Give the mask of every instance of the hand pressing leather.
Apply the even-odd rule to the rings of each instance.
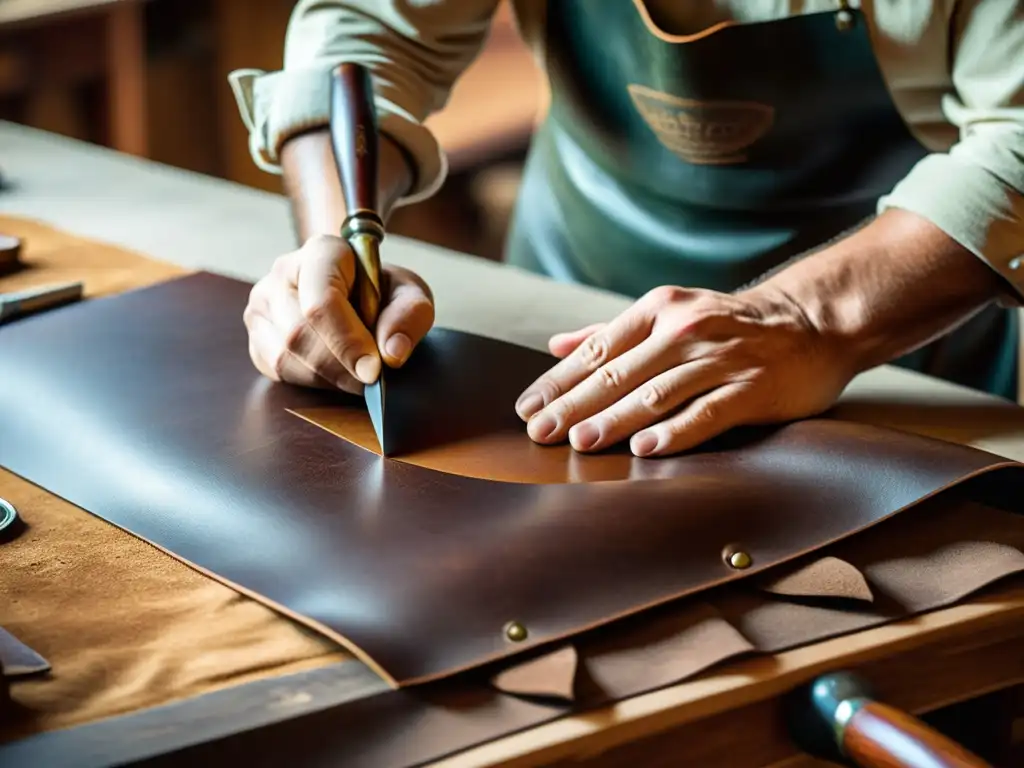
[[[632,452],[638,456],[668,455],[691,448],[735,426],[781,422],[814,415],[832,406],[852,376],[852,367],[830,346],[797,305],[784,294],[764,287],[739,295],[661,286],[640,299],[611,322],[552,337],[549,350],[562,360],[525,390],[515,405],[533,440],[547,445],[568,439],[577,451],[598,451],[629,438]]]
[[[434,323],[433,296],[422,278],[407,270],[391,266],[385,268],[383,305],[374,338],[358,316],[349,299],[356,274],[356,256],[343,238],[320,234],[309,239],[301,248],[277,258],[270,273],[253,286],[243,317],[249,336],[249,354],[256,368],[268,378],[302,386],[337,388],[356,394],[379,377],[382,361],[390,367],[400,367]]]

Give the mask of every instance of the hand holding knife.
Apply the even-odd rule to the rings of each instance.
[[[377,125],[372,86],[368,71],[359,64],[343,63],[332,71],[330,129],[332,146],[346,206],[346,216],[340,233],[349,243],[356,256],[356,276],[352,300],[357,313],[370,332],[374,333],[381,308],[384,275],[380,259],[380,244],[384,236],[384,222],[378,211],[378,168],[379,158]],[[366,402],[382,453],[387,454],[384,425],[384,368],[376,383],[364,387]]]

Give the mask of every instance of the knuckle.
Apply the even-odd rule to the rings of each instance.
[[[542,397],[544,404],[552,404],[560,397],[561,391],[555,382],[548,377],[545,376],[537,380],[534,389]]]
[[[582,342],[579,348],[581,361],[590,370],[595,369],[603,365],[608,358],[609,354],[609,346],[607,338],[601,333],[597,333],[590,336]]]
[[[284,350],[290,352],[296,353],[301,349],[304,336],[305,325],[301,324],[296,324],[289,330],[284,339]]]
[[[719,404],[712,402],[702,402],[695,408],[690,421],[691,423],[710,424],[717,422],[721,416],[721,408]]]
[[[651,289],[644,297],[645,302],[656,307],[663,307],[682,300],[687,297],[688,293],[687,289],[677,286],[664,285]]]
[[[665,384],[653,381],[648,383],[642,388],[640,399],[644,407],[650,411],[656,413],[660,413],[664,411],[668,408],[670,401],[670,393]]]
[[[572,420],[577,410],[577,403],[569,396],[564,396],[554,401],[549,407],[549,411],[559,424],[565,424]]]
[[[279,381],[283,380],[286,371],[287,365],[288,352],[283,349],[274,354],[273,358],[269,362],[269,367],[274,379]]]
[[[338,242],[338,238],[324,233],[318,233],[308,238],[302,246],[302,251],[307,251],[318,252],[323,250],[335,248]]]
[[[671,342],[678,343],[685,341],[710,337],[713,333],[718,319],[716,315],[703,312],[683,314],[674,318],[663,326],[663,332]]]
[[[326,318],[330,314],[329,306],[324,302],[315,302],[302,309],[302,316],[309,324],[315,324]]]
[[[602,388],[610,390],[617,390],[622,387],[626,376],[616,366],[610,365],[603,365],[596,371],[597,382]]]
[[[283,255],[277,257],[273,262],[271,267],[270,274],[277,278],[282,278],[287,274],[288,268],[288,255]],[[259,283],[254,286],[254,290],[259,289]]]

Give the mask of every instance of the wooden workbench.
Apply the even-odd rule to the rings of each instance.
[[[1024,595],[1010,594],[970,602],[915,619],[798,649],[772,658],[732,664],[687,682],[625,701],[602,712],[562,719],[448,758],[446,766],[502,766],[564,763],[593,765],[812,766],[788,741],[778,717],[777,697],[794,686],[830,669],[855,668],[874,682],[885,700],[919,713],[1009,687],[1024,680]],[[285,201],[277,196],[159,166],[15,126],[0,123],[0,142],[12,188],[0,192],[0,215],[33,218],[86,237],[108,241],[188,269],[204,269],[253,280],[264,274],[276,256],[294,246]],[[552,332],[607,318],[629,304],[625,298],[578,287],[562,285],[504,267],[395,237],[386,241],[384,258],[414,268],[428,279],[437,297],[439,325],[472,331],[541,349]],[[847,392],[843,406],[850,417],[965,442],[1016,459],[1024,459],[1024,420],[989,412],[984,396],[905,371],[884,367],[860,377]]]

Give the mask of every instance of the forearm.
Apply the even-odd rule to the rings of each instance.
[[[331,145],[329,132],[327,128],[295,136],[282,146],[281,163],[285,190],[291,202],[297,237],[301,243],[318,234],[338,235],[347,213]],[[410,165],[402,149],[385,135],[380,135],[379,187],[380,213],[386,221],[394,205],[413,186],[413,175]]]
[[[997,273],[923,217],[892,208],[859,231],[821,251],[795,263],[750,290],[786,296],[797,304],[826,340],[851,367],[851,376],[904,355],[948,332],[1009,289]]]

